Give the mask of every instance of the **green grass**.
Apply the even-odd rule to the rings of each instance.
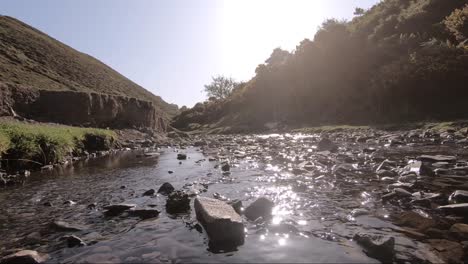
[[[28,124],[16,122],[0,122],[0,151],[6,157],[10,159],[28,159],[43,164],[48,164],[55,163],[62,160],[71,153],[81,153],[85,148],[89,135],[100,137],[110,144],[115,141],[116,135],[113,131],[109,130],[90,128],[83,128],[58,125],[36,124]]]

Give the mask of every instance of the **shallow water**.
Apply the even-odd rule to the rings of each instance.
[[[105,157],[80,162],[45,173],[35,173],[22,185],[0,190],[0,214],[1,252],[23,247],[50,254],[49,262],[71,263],[78,262],[124,262],[131,263],[152,262],[294,262],[371,263],[379,261],[368,257],[352,239],[354,234],[361,233],[379,236],[392,236],[396,238],[396,249],[401,259],[434,259],[425,245],[395,231],[396,227],[389,221],[389,216],[397,207],[380,203],[379,196],[388,184],[381,181],[375,176],[375,164],[381,159],[376,153],[366,154],[361,152],[362,144],[342,144],[337,154],[316,151],[316,136],[294,135],[274,135],[270,136],[248,136],[215,140],[218,144],[201,148],[190,147],[186,149],[162,148],[160,158],[137,157],[135,152],[122,152]],[[177,188],[209,197],[220,195],[230,200],[239,199],[246,206],[260,196],[266,196],[275,202],[272,220],[265,224],[257,224],[245,221],[247,233],[245,244],[230,252],[214,252],[208,248],[207,235],[192,228],[196,221],[194,210],[189,213],[175,216],[165,213],[165,196],[148,197],[141,196],[149,188],[157,189],[165,182],[169,182]],[[102,206],[121,202],[134,203],[141,207],[154,207],[162,212],[158,218],[142,220],[124,215],[116,217],[104,217]],[[82,225],[86,230],[75,232],[55,232],[49,228],[49,224],[57,220]],[[60,238],[68,234],[77,235],[91,245],[69,249]],[[223,159],[231,161],[231,172],[225,175],[217,165]],[[365,209],[369,213],[358,216],[352,216],[352,209]],[[188,159],[180,162],[175,158],[179,152],[187,153]],[[97,203],[97,209],[87,209],[90,203]],[[77,203],[72,205],[62,204],[69,200]],[[218,161],[209,161],[207,157],[216,157]],[[51,202],[53,206],[44,206],[44,202]],[[300,163],[311,162],[304,168]],[[378,148],[386,148],[378,144],[373,145]]]

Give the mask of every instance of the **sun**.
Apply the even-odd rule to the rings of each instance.
[[[320,14],[322,6],[320,1],[308,0],[241,0],[229,1],[227,0],[223,2],[218,29],[223,61],[223,70],[229,72],[241,78],[250,78],[253,74],[255,67],[247,69],[238,66],[243,65],[256,65],[262,63],[271,53],[274,48],[279,47],[290,51],[293,50],[300,41],[307,37],[311,38],[316,29],[316,25],[322,20]]]

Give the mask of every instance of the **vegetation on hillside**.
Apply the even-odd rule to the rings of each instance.
[[[57,125],[35,124],[30,124],[8,121],[0,123],[0,154],[4,164],[13,163],[20,161],[27,163],[30,161],[34,163],[29,165],[39,164],[42,165],[53,164],[64,160],[66,156],[73,155],[81,155],[85,150],[89,151],[106,150],[111,148],[116,139],[116,135],[113,131],[101,129],[89,128],[85,128]]]
[[[212,77],[212,81],[211,83],[204,86],[205,88],[204,90],[210,99],[215,100],[225,99],[231,95],[235,89],[241,85],[242,84],[237,82],[232,78],[219,75],[218,76]]]
[[[203,108],[198,105],[175,118],[173,124],[179,129],[188,129],[190,123],[226,125],[234,124],[255,129],[262,126],[267,122],[278,122],[297,125],[346,124],[360,124],[428,120],[453,119],[467,117],[466,105],[468,76],[467,0],[384,0],[366,11],[358,8],[352,21],[340,21],[333,19],[326,20],[316,33],[313,40],[305,39],[291,52],[276,48],[265,62],[257,67],[255,76],[242,89],[223,101],[206,103]]]
[[[171,115],[177,113],[177,106],[169,104],[133,82],[98,60],[86,54],[80,52],[17,20],[6,16],[0,16],[0,80],[44,90],[70,90],[84,92],[92,92],[130,97],[153,102],[165,112]]]

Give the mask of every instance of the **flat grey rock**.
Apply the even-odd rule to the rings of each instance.
[[[206,231],[210,240],[210,243],[218,245],[228,245],[233,246],[242,245],[244,242],[244,225],[241,216],[234,211],[233,207],[222,201],[215,199],[204,197],[199,197],[195,199],[194,204],[197,218],[201,223]]]

